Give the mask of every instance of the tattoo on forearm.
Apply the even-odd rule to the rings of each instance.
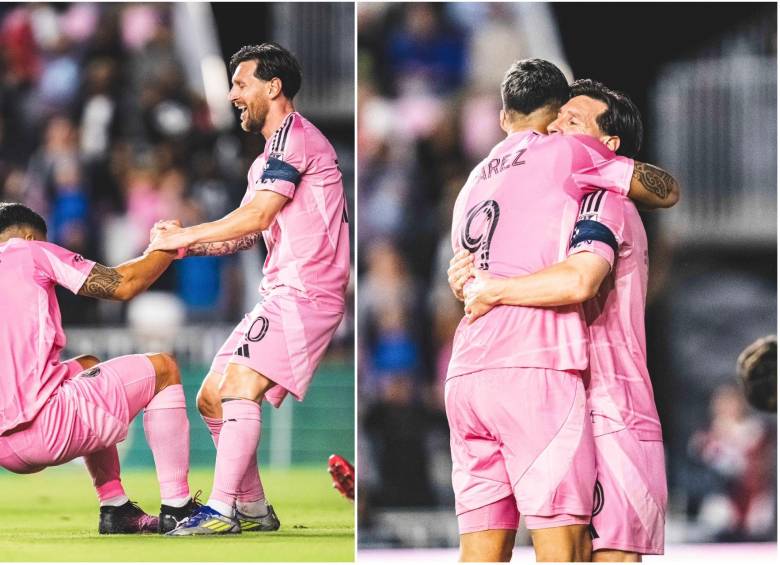
[[[86,280],[79,291],[79,295],[95,298],[108,299],[114,298],[117,289],[122,281],[123,277],[116,269],[96,263]]]
[[[636,161],[634,169],[633,177],[643,185],[645,189],[663,199],[667,198],[674,186],[675,182],[674,178],[670,174],[652,165]]]
[[[255,233],[233,240],[222,242],[204,243],[191,245],[187,250],[187,256],[220,256],[229,255],[253,247],[261,237],[261,233]]]

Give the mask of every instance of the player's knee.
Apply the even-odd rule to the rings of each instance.
[[[219,384],[217,389],[218,397],[220,398],[228,396],[237,396],[242,387],[241,384],[242,379],[237,375],[233,373],[226,373],[225,376]]]
[[[220,398],[216,391],[212,389],[204,387],[201,387],[196,396],[196,405],[201,415],[211,417],[220,412]]]
[[[218,388],[218,395],[220,399],[228,398],[239,398],[251,400],[258,402],[262,399],[266,392],[272,388],[275,383],[268,378],[250,368],[239,365],[230,364],[228,367]]]
[[[157,353],[148,356],[155,369],[156,375],[157,387],[158,391],[167,386],[181,383],[181,379],[179,369],[176,361],[172,354],[165,353]]]

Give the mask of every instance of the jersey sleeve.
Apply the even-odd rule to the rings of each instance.
[[[307,167],[306,143],[304,127],[295,114],[291,114],[274,134],[267,145],[267,157],[260,181],[259,190],[270,190],[292,199],[297,186]]]
[[[45,278],[77,294],[95,265],[94,261],[88,260],[81,256],[57,245],[47,242],[34,242],[33,248],[33,259],[38,272],[43,274]]]
[[[569,255],[582,252],[591,252],[603,257],[613,267],[619,252],[620,245],[624,243],[625,221],[625,197],[605,190],[599,190],[584,197],[582,201],[579,214],[572,235],[569,246]]]
[[[623,156],[615,156],[608,160],[600,160],[584,170],[573,175],[574,181],[581,187],[590,187],[610,190],[624,196],[628,195],[629,190],[634,167],[634,160]]]
[[[570,145],[573,155],[572,178],[576,186],[583,192],[588,192],[599,189],[605,189],[626,196],[629,192],[634,166],[633,159],[616,155],[597,139],[590,136],[580,135],[567,135],[563,136]]]

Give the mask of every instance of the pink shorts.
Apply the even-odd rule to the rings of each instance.
[[[595,437],[597,469],[597,480],[593,513],[593,550],[610,549],[662,556],[664,552],[664,533],[667,496],[664,450],[662,441],[641,441],[628,429]]]
[[[458,516],[513,496],[517,509],[524,517],[529,529],[590,523],[595,479],[595,459],[590,421],[587,416],[583,383],[577,373],[533,368],[502,368],[487,370],[449,379],[445,386],[445,401],[450,430],[456,512]]]
[[[66,380],[44,406],[33,421],[7,436],[0,436],[0,466],[17,473],[33,473],[115,445],[126,438],[130,422],[153,398],[156,378],[153,365],[145,355],[129,355],[107,361]]]
[[[514,496],[510,496],[474,510],[470,510],[458,515],[459,534],[464,534],[489,530],[518,530],[520,516]],[[562,514],[555,520],[530,516],[525,517],[527,529],[538,529],[575,524],[584,525],[589,524],[590,516],[577,516]]]
[[[331,306],[324,306],[292,294],[275,294],[267,296],[252,309],[234,329],[214,358],[210,371],[223,374],[229,362],[247,366],[277,384],[266,395],[266,399],[278,408],[289,391],[298,401],[304,398],[314,373],[343,317],[343,311]]]

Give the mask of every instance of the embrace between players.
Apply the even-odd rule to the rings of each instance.
[[[349,234],[342,178],[335,151],[320,131],[294,110],[293,100],[301,84],[301,66],[289,52],[273,43],[244,47],[232,56],[230,101],[240,112],[242,130],[264,136],[265,148],[249,169],[247,190],[239,208],[219,220],[185,228],[176,221],[160,221],[153,227],[145,255],[111,269],[46,241],[46,223],[37,213],[17,203],[0,203],[0,312],[0,466],[16,473],[33,473],[83,455],[100,503],[99,533],[157,532],[172,535],[204,535],[276,530],[281,525],[263,490],[256,459],[261,429],[261,407],[263,399],[278,407],[288,394],[302,401],[315,370],[343,316],[350,267]],[[243,318],[219,350],[197,396],[197,407],[210,431],[217,451],[212,491],[205,506],[191,496],[189,485],[189,430],[184,393],[176,362],[169,354],[130,355],[102,362],[90,354],[64,361],[59,359],[66,342],[54,289],[56,284],[82,296],[127,301],[148,288],[178,257],[229,254],[252,247],[263,236],[268,249],[257,305]],[[125,439],[130,422],[143,409],[143,428],[154,458],[160,488],[161,506],[159,516],[149,516],[129,500],[122,486],[116,444]]]
[[[445,404],[451,433],[452,471],[463,561],[510,561],[520,514],[525,518],[538,561],[640,561],[643,554],[663,554],[667,495],[662,435],[646,361],[644,311],[648,274],[647,238],[635,204],[649,209],[675,205],[679,190],[674,179],[662,170],[635,160],[642,138],[641,116],[630,99],[590,79],[568,84],[559,69],[545,60],[518,60],[503,77],[501,126],[507,135],[471,173],[454,206],[449,283],[456,297],[464,302],[465,315],[457,329],[445,387]]]

